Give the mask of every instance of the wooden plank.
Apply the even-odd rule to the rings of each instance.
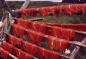
[[[11,54],[8,55],[14,59],[20,59]]]
[[[76,55],[81,47],[77,46],[76,46],[71,54],[70,59],[73,59]],[[85,44],[86,43],[86,39],[82,39],[84,40],[80,43]]]
[[[86,35],[86,32],[85,31],[81,31],[75,30],[76,33],[82,34]]]
[[[32,21],[40,21],[45,19],[42,17],[39,17],[30,19]]]
[[[26,9],[28,6],[30,2],[30,0],[26,0],[23,5],[22,5],[20,9]]]

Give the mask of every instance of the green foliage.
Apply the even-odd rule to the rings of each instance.
[[[66,16],[67,15],[60,17],[54,17],[50,16],[44,17],[46,19],[40,22],[48,22],[53,23],[51,22],[58,23],[71,24],[77,24],[86,23],[86,15],[78,15]]]

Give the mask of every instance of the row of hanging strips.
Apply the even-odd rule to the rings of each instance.
[[[73,15],[76,14],[77,15],[86,13],[86,4],[72,4],[70,5],[66,5],[54,6],[44,7],[36,8],[32,8],[20,10],[18,10],[16,11],[22,14],[22,15],[31,16],[37,16],[38,13],[40,16],[46,16],[53,15],[53,14],[57,16],[69,15]]]
[[[39,59],[53,59],[54,58],[54,59],[60,59],[60,55],[58,54],[58,52],[51,51],[40,47],[41,47],[37,46],[28,42],[25,42],[20,39],[17,38],[15,40],[20,42],[20,44],[18,44],[18,45],[22,46],[23,51],[27,52],[28,53],[34,56],[39,58]],[[11,41],[11,43],[10,44],[14,44],[15,45],[15,43],[13,41],[14,40],[14,36],[11,35],[8,35],[9,38],[9,41]],[[22,41],[22,43],[19,40],[21,40]],[[6,45],[6,44],[5,45]],[[21,45],[20,45],[21,44]]]

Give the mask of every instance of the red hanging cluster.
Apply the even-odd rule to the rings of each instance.
[[[23,42],[23,47],[26,52],[34,56],[36,55],[38,50],[37,48],[38,47],[27,42]],[[39,52],[38,51],[38,53],[39,53]]]
[[[28,21],[21,18],[18,19],[16,24],[17,24],[25,28],[29,29],[33,29],[32,26],[32,21]]]
[[[45,59],[60,59],[60,58],[59,54],[53,51],[45,50],[44,53]]]
[[[70,40],[75,37],[75,32],[73,30],[69,29],[64,29],[59,27],[53,28],[52,26],[52,31],[53,29],[52,34],[52,35],[58,38],[67,39],[65,40]]]
[[[26,33],[25,32],[22,28],[21,30],[21,27],[15,25],[17,24],[15,24],[11,26],[14,34],[15,34],[19,37],[24,37],[22,36]]]
[[[34,24],[32,26],[34,31],[41,32],[41,33],[45,33],[47,28],[46,28],[45,24],[46,25],[45,23],[41,23],[41,26],[40,23],[36,22],[31,23]]]
[[[6,51],[2,48],[0,48],[0,57],[2,57],[4,59],[8,59],[9,57],[9,52]]]
[[[9,36],[9,42],[15,46],[17,45],[21,45],[21,41],[22,43],[21,39],[19,39],[9,34],[8,38]]]
[[[41,8],[39,10],[40,15],[43,16],[47,16],[48,12],[47,12],[45,7]]]
[[[56,59],[60,59],[60,55],[56,52],[52,51],[39,47],[38,48],[38,52],[40,52],[36,54],[38,58],[39,56],[39,59],[54,59],[52,58]]]
[[[53,38],[51,35],[49,38],[48,36],[48,46],[52,49],[57,50],[60,51],[58,50],[64,51],[67,47],[68,49],[68,45],[69,45],[67,41],[65,41],[62,39],[57,38]]]
[[[4,41],[2,44],[3,49],[7,50],[9,53],[13,53],[13,46],[11,44],[9,47],[9,44],[6,44],[8,43]]]
[[[22,51],[22,50],[15,48],[16,52],[15,50],[16,56],[20,59],[33,59],[34,57],[30,55],[25,52]]]
[[[59,6],[56,6],[54,9],[55,12],[54,12],[56,16],[62,16],[63,15],[62,11],[63,5]]]
[[[18,19],[16,23],[21,26],[27,28],[28,22],[20,18],[21,19]]]
[[[45,35],[40,34],[42,33],[36,33],[38,32],[28,30],[27,32],[28,36],[29,37],[31,42],[34,43],[38,43],[39,41],[39,44],[42,40],[44,36]]]
[[[70,5],[65,5],[63,8],[64,14],[68,15],[66,14],[71,15],[72,15],[72,12],[70,7],[72,6]]]

